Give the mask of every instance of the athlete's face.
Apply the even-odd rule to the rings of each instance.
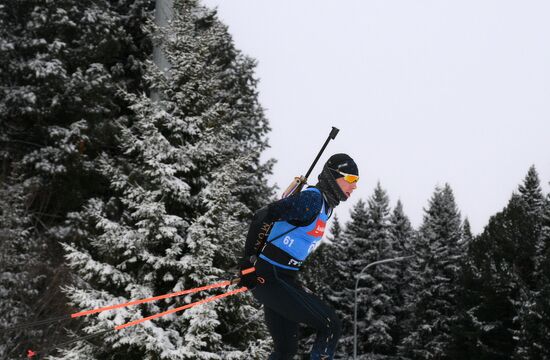
[[[358,187],[356,182],[352,183],[347,182],[343,177],[339,177],[341,178],[336,179],[336,183],[340,186],[341,190],[346,194],[347,198],[349,198],[354,190]]]

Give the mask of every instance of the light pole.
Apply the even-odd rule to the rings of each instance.
[[[409,258],[414,257],[412,255],[410,256],[400,257],[388,259],[381,260],[370,263],[363,268],[359,273],[355,284],[355,288],[354,311],[354,360],[356,360],[357,354],[357,293],[359,281],[361,279],[361,275],[369,268],[376,265],[385,263],[401,261]]]

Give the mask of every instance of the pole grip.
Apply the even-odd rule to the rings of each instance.
[[[339,129],[334,127],[333,126],[331,132],[329,136],[331,139],[335,139],[339,131]]]

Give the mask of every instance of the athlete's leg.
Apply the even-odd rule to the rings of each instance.
[[[315,320],[308,322],[304,320],[304,323],[313,327],[317,330],[316,339],[311,350],[311,360],[328,360],[333,358],[341,333],[341,323],[334,310],[315,295],[302,289],[297,289],[296,295],[301,298],[304,305],[310,312]],[[319,316],[322,320],[318,320]]]
[[[265,284],[258,286],[252,291],[257,300],[263,304],[265,308],[270,310],[293,323],[302,323],[312,327],[317,330],[317,337],[312,350],[311,359],[332,359],[340,336],[340,323],[333,309],[327,305],[315,295],[305,291],[301,286],[290,279],[276,276],[266,279]]]
[[[270,308],[264,306],[264,310],[266,323],[274,342],[274,351],[267,360],[291,360],[297,351],[298,343],[298,324],[285,318]]]

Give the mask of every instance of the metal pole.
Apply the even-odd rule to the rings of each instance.
[[[380,264],[401,261],[413,257],[412,255],[410,256],[400,257],[388,259],[381,260],[370,263],[363,268],[357,276],[357,279],[355,285],[354,313],[354,354],[353,359],[356,360],[357,356],[357,293],[359,281],[364,271],[373,266]]]

